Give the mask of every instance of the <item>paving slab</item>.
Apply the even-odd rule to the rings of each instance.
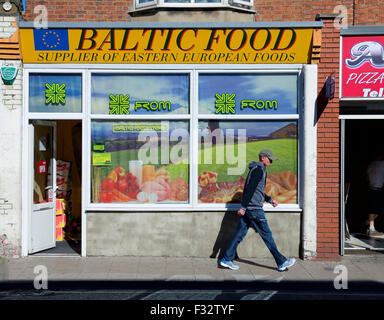
[[[240,270],[234,270],[218,267],[218,259],[209,258],[173,257],[65,257],[32,256],[21,258],[8,258],[3,268],[8,280],[18,280],[25,279],[32,280],[36,277],[35,266],[46,266],[50,279],[93,279],[156,280],[165,280],[212,281],[236,281],[240,282],[257,281],[333,281],[338,274],[335,269],[338,266],[345,267],[348,273],[348,279],[352,281],[367,281],[384,282],[384,255],[368,256],[352,255],[341,257],[339,261],[317,261],[297,259],[296,264],[286,272],[278,272],[274,260],[266,258],[245,258],[234,262],[240,266]]]

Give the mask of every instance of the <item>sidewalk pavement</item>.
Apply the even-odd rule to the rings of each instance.
[[[217,259],[213,258],[169,257],[94,257],[68,256],[40,256],[36,255],[20,258],[12,258],[0,260],[0,280],[17,281],[15,280],[33,281],[40,269],[34,267],[41,266],[46,267],[49,280],[66,281],[96,280],[119,281],[149,280],[166,281],[266,281],[271,282],[298,281],[316,281],[333,282],[340,272],[344,270],[344,275],[348,277],[348,281],[364,281],[375,282],[381,285],[384,284],[384,254],[377,254],[373,255],[348,255],[341,257],[339,261],[312,261],[298,259],[295,265],[287,271],[278,273],[274,260],[270,258],[242,258],[235,262],[240,266],[240,270],[235,271],[218,267]],[[345,267],[336,268],[341,265]]]

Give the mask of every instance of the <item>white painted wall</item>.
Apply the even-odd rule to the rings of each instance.
[[[302,192],[303,224],[302,255],[304,259],[312,259],[316,257],[317,245],[317,198],[316,194],[317,188],[317,132],[316,117],[317,113],[316,109],[317,87],[317,65],[304,65],[304,87],[303,134],[303,145],[302,143],[304,157],[302,163],[303,169]]]
[[[1,79],[0,82],[0,167],[0,256],[20,256],[21,234],[21,200],[22,196],[21,187],[21,147],[22,99],[22,70],[21,61],[15,60],[0,60],[0,66],[9,65],[18,67],[19,71],[16,79],[12,85],[5,85]],[[14,17],[0,17],[0,38],[9,38],[17,29],[11,24],[17,19]]]

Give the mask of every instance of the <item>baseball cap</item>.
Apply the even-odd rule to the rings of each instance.
[[[272,151],[268,149],[264,149],[260,151],[259,156],[263,156],[269,158],[269,159],[275,161],[273,160],[277,160],[277,159],[274,155]]]

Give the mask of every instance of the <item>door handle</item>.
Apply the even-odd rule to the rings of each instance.
[[[54,186],[56,187],[54,189],[53,186],[49,186],[45,187],[45,190],[52,189],[53,189],[53,192],[56,192],[58,188],[58,186]]]

